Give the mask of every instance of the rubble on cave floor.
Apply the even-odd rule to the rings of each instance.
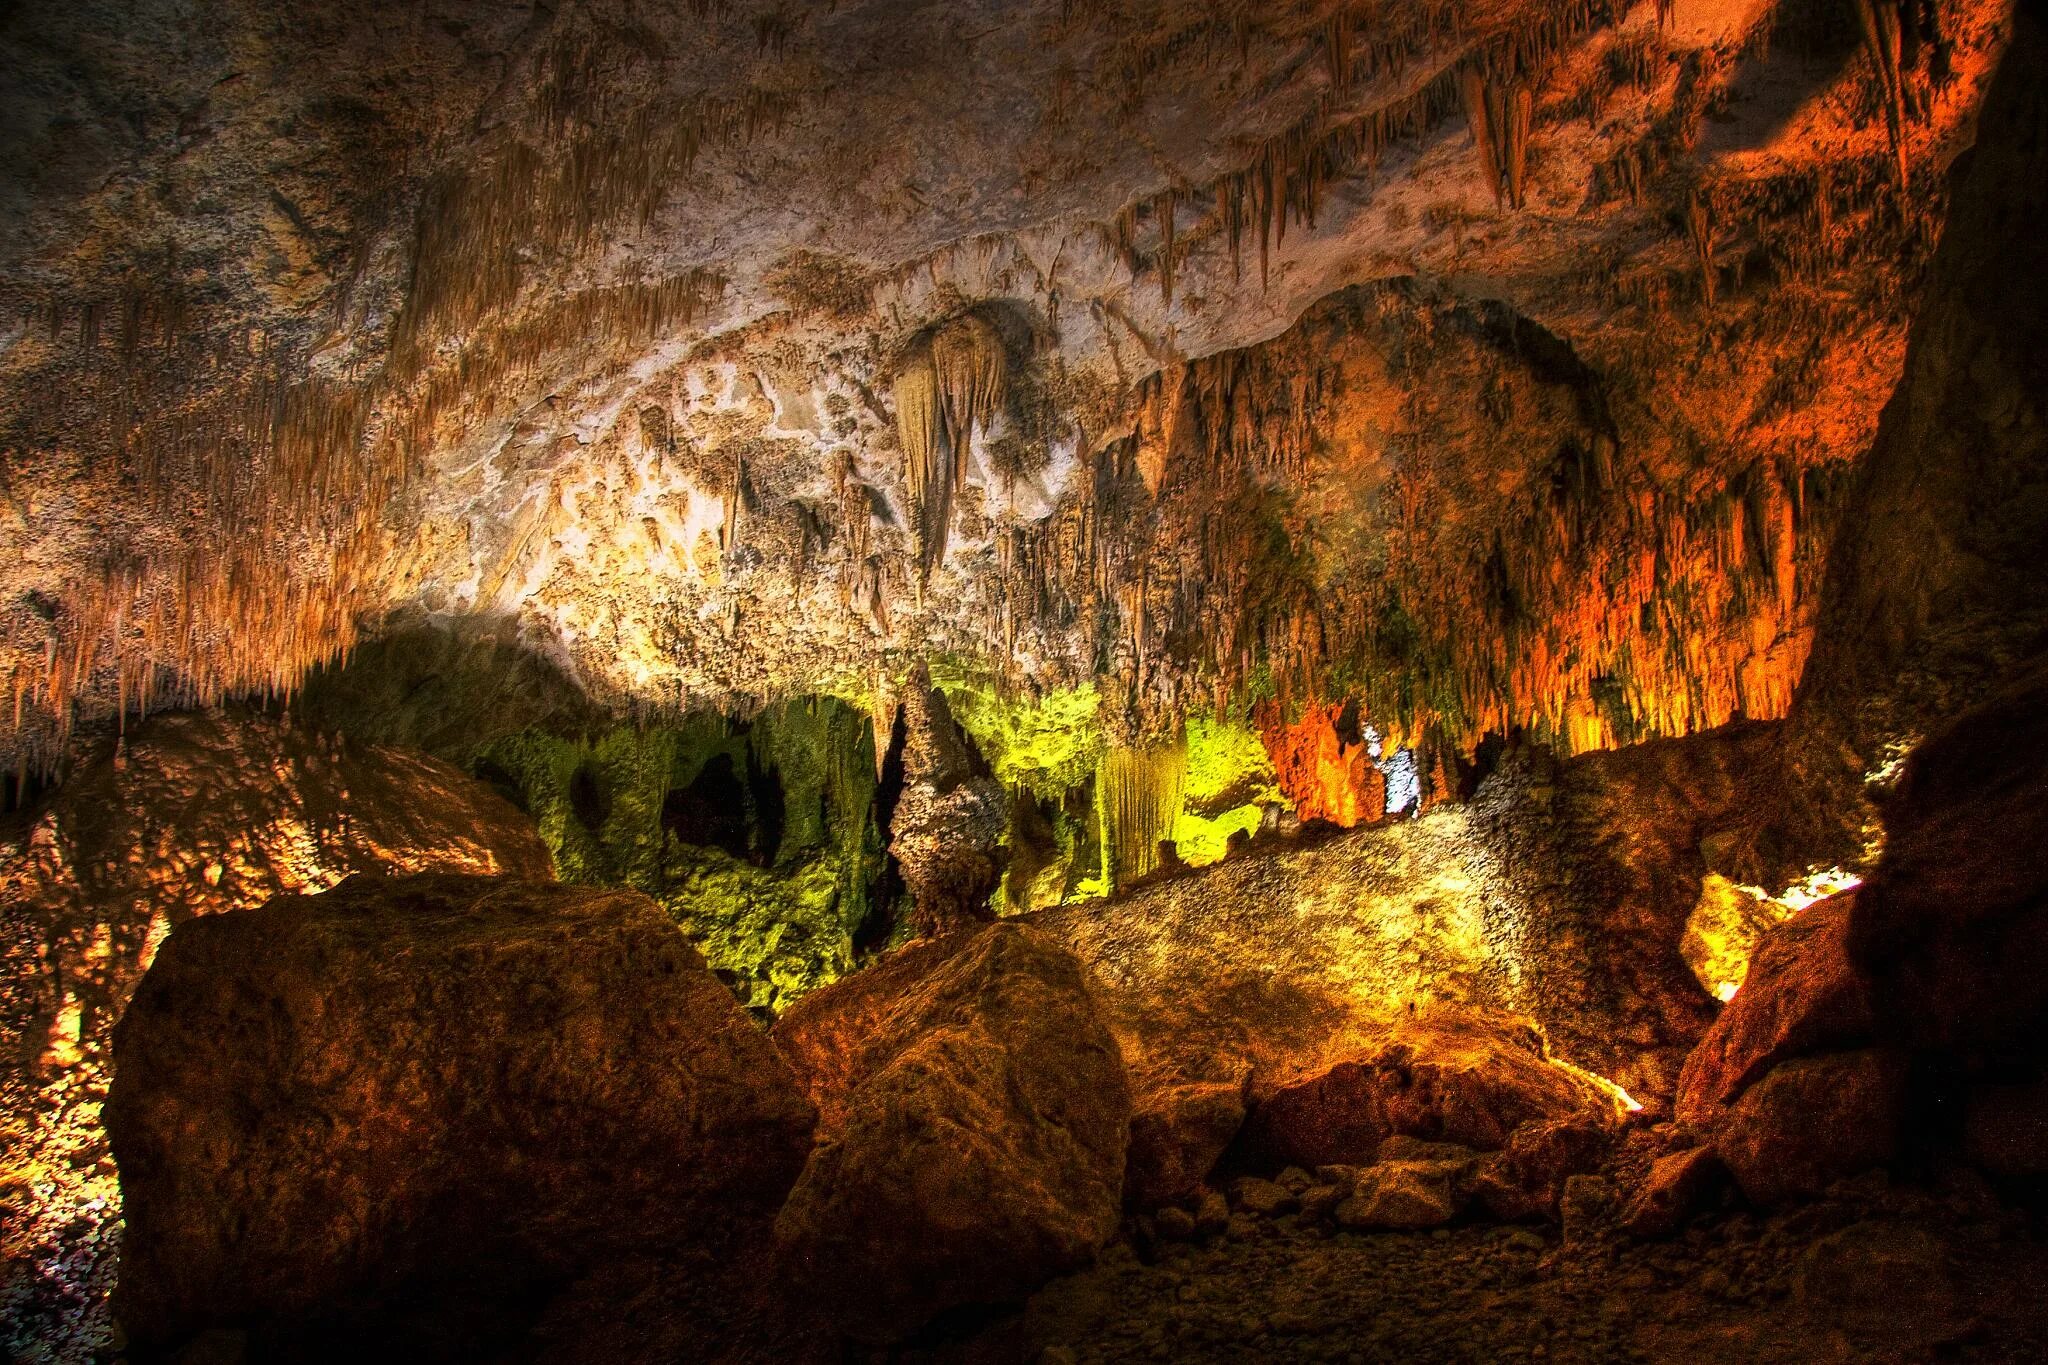
[[[1563,1228],[1478,1222],[1416,1231],[1347,1231],[1288,1202],[1264,1215],[1238,1200],[1220,1228],[1179,1241],[1150,1221],[1137,1223],[1087,1271],[1048,1285],[1015,1315],[900,1358],[940,1365],[1173,1361],[1489,1362],[2038,1360],[2048,1356],[2048,1309],[2025,1288],[2048,1275],[2048,1238],[2028,1215],[2000,1203],[1975,1177],[1955,1173],[1929,1187],[1889,1182],[1879,1173],[1840,1183],[1824,1198],[1766,1215],[1733,1206],[1705,1215],[1669,1240],[1641,1241],[1620,1230],[1619,1184],[1595,1177]]]

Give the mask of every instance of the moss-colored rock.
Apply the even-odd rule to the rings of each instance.
[[[774,1009],[846,973],[854,963],[854,936],[868,917],[884,862],[875,814],[876,777],[871,723],[865,714],[833,698],[805,698],[772,706],[746,724],[704,714],[661,726],[621,727],[587,740],[531,730],[485,745],[472,761],[473,771],[503,788],[531,813],[566,882],[635,888],[655,899],[694,940],[710,965],[752,1006]]]

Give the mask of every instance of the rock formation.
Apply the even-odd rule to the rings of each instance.
[[[1116,1044],[1098,1019],[1082,965],[1032,929],[1003,924],[915,946],[866,973],[808,997],[779,1021],[774,1035],[820,1108],[820,1143],[777,1222],[797,1293],[824,1296],[845,1331],[882,1342],[907,1335],[945,1309],[1017,1299],[1050,1276],[1079,1267],[1116,1231],[1131,1102]]]
[[[1243,1358],[2040,1357],[2048,1248],[2028,1218],[2048,1177],[2042,712],[2048,701],[2048,26],[2039,0],[1027,0],[360,5],[24,2],[0,18],[0,681],[0,1343],[42,1360],[435,1354],[544,1362]],[[122,1011],[119,1088],[102,1124],[109,1040]]]
[[[437,872],[551,877],[549,852],[522,814],[479,782],[427,755],[353,742],[257,714],[163,715],[82,760],[55,795],[0,847],[1,1031],[7,1056],[0,1064],[0,1137],[10,1154],[0,1237],[11,1267],[4,1285],[8,1315],[25,1326],[19,1341],[70,1340],[104,1320],[120,1217],[120,1195],[99,1114],[109,1083],[108,1050],[112,1028],[168,931],[189,919],[258,906],[278,896],[323,891],[354,874]]]
[[[770,1217],[808,1153],[815,1113],[765,1038],[658,908],[638,895],[505,880],[436,876],[401,879],[354,878],[333,892],[191,921],[171,933],[119,1029],[106,1121],[122,1176],[127,1226],[115,1310],[137,1346],[173,1346],[210,1326],[248,1329],[263,1351],[326,1350],[328,1333],[470,1359],[462,1334],[490,1313],[516,1312],[518,1296],[628,1252],[729,1239],[746,1220]]]
[[[991,900],[1003,876],[1003,838],[1008,822],[1003,796],[953,718],[944,694],[932,687],[928,671],[915,670],[901,705],[900,790],[891,813],[891,854],[912,897],[919,933],[936,938],[993,914]]]

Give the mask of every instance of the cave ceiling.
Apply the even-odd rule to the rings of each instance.
[[[75,727],[143,707],[288,691],[360,640],[421,623],[518,640],[610,705],[747,707],[808,690],[876,702],[916,659],[950,655],[1026,691],[1097,681],[1132,732],[1232,699],[1355,696],[1391,732],[1533,728],[1576,750],[1784,711],[1804,663],[1830,516],[1899,375],[1921,267],[2009,18],[2004,0],[1655,0],[916,3],[194,4],[15,5],[0,23],[9,79],[0,108],[0,665],[14,692],[7,760],[49,763]]]

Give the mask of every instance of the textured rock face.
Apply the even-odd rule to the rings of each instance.
[[[1974,148],[1954,164],[1951,205],[1908,343],[1908,361],[1847,501],[1790,746],[1797,767],[1823,774],[1843,768],[1832,812],[1854,824],[1863,775],[1895,761],[1900,751],[2004,688],[2048,640],[2048,563],[2038,548],[2048,536],[2048,241],[2032,229],[2048,212],[2048,88],[2039,77],[2048,62],[2048,19],[2029,3],[2016,7],[2008,53],[1984,97]],[[1982,756],[1995,765],[2025,761],[2017,749]]]
[[[778,1021],[774,1035],[821,1111],[820,1143],[776,1223],[799,1293],[819,1298],[835,1323],[864,1338],[902,1337],[949,1307],[1016,1299],[1047,1278],[1083,1264],[1116,1230],[1131,1106],[1121,1058],[1093,1003],[1082,965],[1040,933],[1001,923],[948,940],[914,946],[875,968],[807,997]]]
[[[450,1312],[469,1295],[502,1302],[530,1282],[574,1274],[620,1252],[712,1241],[748,1219],[765,1219],[794,1179],[810,1144],[814,1112],[767,1040],[658,909],[639,895],[492,879],[437,876],[385,881],[358,878],[323,896],[281,898],[260,909],[195,920],[172,933],[121,1025],[107,1119],[126,1194],[127,1233],[116,1310],[133,1341],[166,1344],[210,1325],[251,1325],[273,1342],[338,1323],[372,1324],[414,1294]]]
[[[1665,1237],[1676,1231],[1691,1214],[1701,1207],[1717,1181],[1723,1178],[1724,1165],[1712,1147],[1695,1147],[1668,1154],[1654,1161],[1624,1215],[1623,1228],[1632,1235],[1645,1238]]]
[[[1565,1183],[1573,1177],[1594,1172],[1613,1147],[1618,1135],[1613,1124],[1604,1116],[1524,1123],[1511,1133],[1505,1146],[1477,1176],[1477,1193],[1490,1213],[1504,1220],[1557,1219]]]
[[[444,763],[400,750],[350,745],[264,717],[214,714],[163,716],[69,780],[19,845],[0,852],[0,896],[9,917],[33,926],[50,948],[43,970],[40,1022],[49,1032],[39,1051],[74,1057],[104,1036],[166,931],[190,917],[262,904],[277,895],[326,890],[353,873],[438,871],[551,878],[550,857],[526,817],[486,787]]]
[[[100,1120],[111,1028],[168,930],[189,918],[260,905],[278,895],[326,890],[354,872],[448,872],[550,878],[549,856],[526,817],[488,789],[442,762],[395,749],[339,742],[259,715],[162,716],[132,730],[118,754],[103,752],[81,763],[32,822],[0,846],[0,1137],[22,1178],[0,1192],[0,1249],[9,1268],[0,1284],[0,1304],[23,1333],[14,1344],[46,1346],[61,1358],[84,1354],[103,1338],[121,1201]]]
[[[1681,1078],[1675,1110],[1679,1121],[1702,1128],[1710,1127],[1727,1104],[1779,1062],[1805,1054],[1860,1044],[1871,1040],[1876,1024],[1870,984],[1849,956],[1849,938],[1857,894],[1850,892],[1822,901],[1767,933],[1756,951],[1741,990],[1726,1007],[1687,1060]]]
[[[1469,806],[1446,807],[1320,844],[1279,845],[1111,901],[1037,912],[1032,920],[1070,945],[1100,978],[1137,1087],[1139,1115],[1161,1119],[1179,1107],[1181,1094],[1235,1083],[1248,1072],[1254,1101],[1296,1075],[1339,1061],[1345,1048],[1405,1017],[1409,1005],[1435,1001],[1536,1019],[1559,1057],[1615,1079],[1640,1101],[1669,1100],[1685,1054],[1712,1020],[1712,1003],[1677,953],[1687,907],[1701,880],[1700,840],[1763,798],[1774,727],[1758,726],[1554,763],[1527,752],[1510,753]]]
[[[891,817],[890,851],[914,899],[919,932],[938,937],[972,922],[992,918],[991,899],[1002,879],[1007,852],[1001,846],[1009,822],[1003,793],[954,720],[944,695],[932,687],[928,671],[916,668],[903,702],[902,788]]]
[[[1818,1195],[1836,1180],[1890,1162],[1898,1155],[1905,1098],[1906,1063],[1898,1054],[1880,1049],[1866,1049],[1783,1062],[1743,1093],[1716,1130],[1714,1147],[1747,1197],[1760,1204],[1777,1203],[1793,1197]]]
[[[1872,974],[1888,1033],[1917,1048],[2040,1059],[2039,1026],[2048,1013],[2048,860],[2035,854],[2048,846],[2048,663],[2042,663],[1993,700],[1965,714],[1913,752],[1886,818],[1887,847],[1856,914],[1851,947]]]
[[[1901,357],[1903,310],[1952,150],[2001,39],[1997,0],[1944,5],[1940,52],[1905,73],[1917,109],[1895,148],[1867,102],[1853,31],[1770,3],[1655,10],[1522,0],[1402,7],[1055,3],[658,10],[610,0],[569,8],[397,23],[372,6],[217,4],[188,42],[184,8],[151,0],[108,25],[94,11],[26,10],[3,38],[21,96],[6,103],[9,315],[0,404],[11,437],[0,645],[28,709],[4,752],[48,756],[72,700],[99,715],[139,698],[286,686],[388,608],[517,620],[533,644],[568,654],[606,699],[733,701],[854,675],[927,645],[1005,658],[1042,684],[1110,667],[1158,710],[1262,664],[1301,677],[1372,658],[1432,695],[1415,711],[1482,728],[1529,723],[1592,743],[1781,707],[1803,648],[1820,489],[1865,438]],[[1263,345],[1333,295],[1339,300],[1285,347]],[[1190,628],[1222,618],[1228,637],[1189,648]],[[1333,349],[1384,310],[1385,336]],[[1438,354],[1455,377],[1411,381]],[[1543,647],[1509,651],[1508,625]]]
[[[1143,1209],[1195,1196],[1240,1131],[1247,1113],[1246,1086],[1250,1073],[1249,1064],[1222,1067],[1236,1072],[1232,1080],[1156,1082],[1142,1073],[1133,1075],[1134,1104],[1124,1185],[1126,1202]]]
[[[1612,1113],[1612,1101],[1593,1085],[1547,1060],[1534,1039],[1447,1011],[1432,1011],[1333,1063],[1275,1086],[1255,1107],[1245,1135],[1246,1146],[1269,1160],[1306,1166],[1371,1163],[1385,1139],[1398,1135],[1440,1140],[1482,1150],[1499,1150],[1522,1124]]]

